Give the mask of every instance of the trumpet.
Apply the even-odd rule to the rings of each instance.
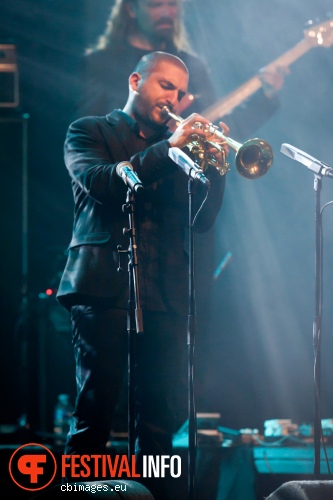
[[[223,177],[230,169],[229,165],[225,160],[225,154],[222,145],[227,143],[230,148],[236,152],[235,159],[235,163],[238,173],[247,179],[255,179],[266,174],[273,163],[273,151],[270,145],[264,140],[257,138],[248,140],[242,144],[225,135],[215,125],[209,125],[205,130],[216,140],[208,139],[203,139],[198,136],[187,145],[190,150],[201,162],[200,167],[205,171],[209,164],[215,167]],[[205,158],[205,143],[215,148],[222,153],[222,163],[218,163],[214,157]],[[166,115],[175,120],[177,126],[185,119],[171,112],[167,106],[162,107],[162,114]],[[199,122],[196,122],[196,127],[203,130],[203,125]]]

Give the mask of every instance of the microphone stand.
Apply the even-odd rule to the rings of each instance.
[[[333,179],[333,170],[329,165],[286,143],[281,145],[281,152],[304,165],[314,173],[314,190],[316,194],[315,205],[315,315],[313,323],[314,368],[314,475],[317,480],[320,476],[320,448],[322,433],[320,410],[321,388],[320,389],[321,353],[322,301],[323,292],[322,287],[322,211],[320,205],[320,195],[322,187],[322,175]]]
[[[320,403],[320,362],[322,315],[322,241],[321,236],[322,218],[320,206],[320,196],[322,185],[322,180],[321,175],[314,174],[314,190],[316,195],[315,200],[315,315],[313,325],[314,366],[314,475],[316,479],[320,479],[320,454],[321,432]]]
[[[194,190],[193,188],[194,184],[193,179],[189,178],[188,184],[189,206],[189,305],[187,329],[188,363],[188,401],[189,429],[188,433],[189,437],[188,456],[188,496],[189,500],[194,498],[195,469],[196,467],[196,455],[197,437],[195,405],[194,395],[193,372],[194,353],[195,341],[195,329],[196,325],[195,318],[196,311],[195,300],[194,267],[194,244],[192,206]]]
[[[129,188],[127,192],[126,204],[122,207],[124,212],[127,211],[129,215],[129,228],[124,228],[124,233],[128,234],[130,239],[129,249],[125,251],[118,247],[118,253],[124,252],[128,254],[129,260],[128,264],[129,284],[129,295],[127,317],[128,347],[128,440],[128,457],[130,461],[135,452],[135,363],[136,341],[136,334],[143,334],[143,321],[138,280],[137,236],[135,224],[134,208],[135,202],[135,197],[133,191]]]

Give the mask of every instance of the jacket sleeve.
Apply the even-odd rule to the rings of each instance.
[[[167,140],[163,140],[136,154],[129,159],[124,152],[124,157],[115,159],[105,127],[110,127],[104,124],[104,118],[86,117],[76,121],[70,125],[66,138],[64,147],[65,163],[73,182],[86,194],[92,197],[99,203],[107,203],[113,200],[117,201],[123,200],[126,192],[126,187],[123,181],[116,173],[116,167],[120,161],[130,161],[144,186],[152,183],[176,168],[169,158],[167,153],[169,145]]]

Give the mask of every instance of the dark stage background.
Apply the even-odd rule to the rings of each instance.
[[[199,310],[195,369],[198,411],[220,411],[222,425],[234,428],[263,428],[264,419],[291,418],[297,424],[313,422],[313,366],[312,325],[314,313],[314,260],[315,236],[313,175],[303,166],[279,153],[282,142],[287,142],[332,165],[333,157],[332,114],[333,48],[313,48],[294,64],[281,92],[279,110],[255,135],[269,141],[275,152],[274,166],[265,177],[252,181],[240,177],[233,166],[228,178],[225,202],[214,228],[216,243],[214,269],[229,251],[233,257],[216,281],[212,278],[213,298]],[[21,269],[21,256],[16,254],[19,247],[20,225],[12,216],[12,211],[19,210],[21,183],[20,161],[15,156],[19,142],[6,128],[1,136],[1,178],[6,179],[16,168],[17,182],[2,200],[3,221],[9,217],[11,228],[3,233],[1,255],[3,269],[1,294],[4,302],[1,321],[1,386],[2,412],[0,424],[16,423],[22,412],[28,411],[28,419],[38,428],[41,418],[51,419],[40,414],[42,403],[53,407],[55,394],[73,385],[69,334],[64,317],[60,333],[54,330],[49,318],[60,314],[54,301],[50,300],[52,315],[38,295],[50,287],[56,287],[63,264],[72,226],[72,198],[69,179],[63,163],[62,149],[66,130],[73,116],[79,76],[79,62],[84,50],[102,32],[111,2],[103,0],[13,0],[2,5],[0,15],[0,41],[12,40],[17,45],[20,74],[21,110],[29,114],[28,167],[29,196],[28,209],[28,253],[29,329],[13,328],[18,316],[20,279],[12,277],[11,269]],[[194,0],[185,4],[186,22],[196,50],[209,64],[218,93],[222,96],[256,74],[259,69],[301,41],[306,20],[325,16],[332,6],[329,0],[256,0],[252,2],[233,0]],[[333,206],[324,211],[324,310],[322,340],[322,418],[333,418],[332,380],[333,272],[330,258],[333,241]],[[40,357],[54,363],[63,382],[57,386]],[[329,179],[323,179],[322,204],[333,198],[333,185]],[[52,393],[45,397],[45,386],[49,381]],[[11,153],[14,157],[9,166],[4,159]],[[200,273],[196,284],[200,294]],[[9,305],[6,296],[13,297]],[[7,150],[13,142],[12,153]]]

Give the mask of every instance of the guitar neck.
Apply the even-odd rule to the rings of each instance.
[[[210,107],[203,111],[202,115],[212,122],[214,122],[221,119],[232,111],[236,107],[262,87],[262,81],[258,76],[254,76],[249,80]],[[267,71],[273,70],[279,67],[288,67],[309,50],[313,46],[304,39],[291,49],[265,67]]]

